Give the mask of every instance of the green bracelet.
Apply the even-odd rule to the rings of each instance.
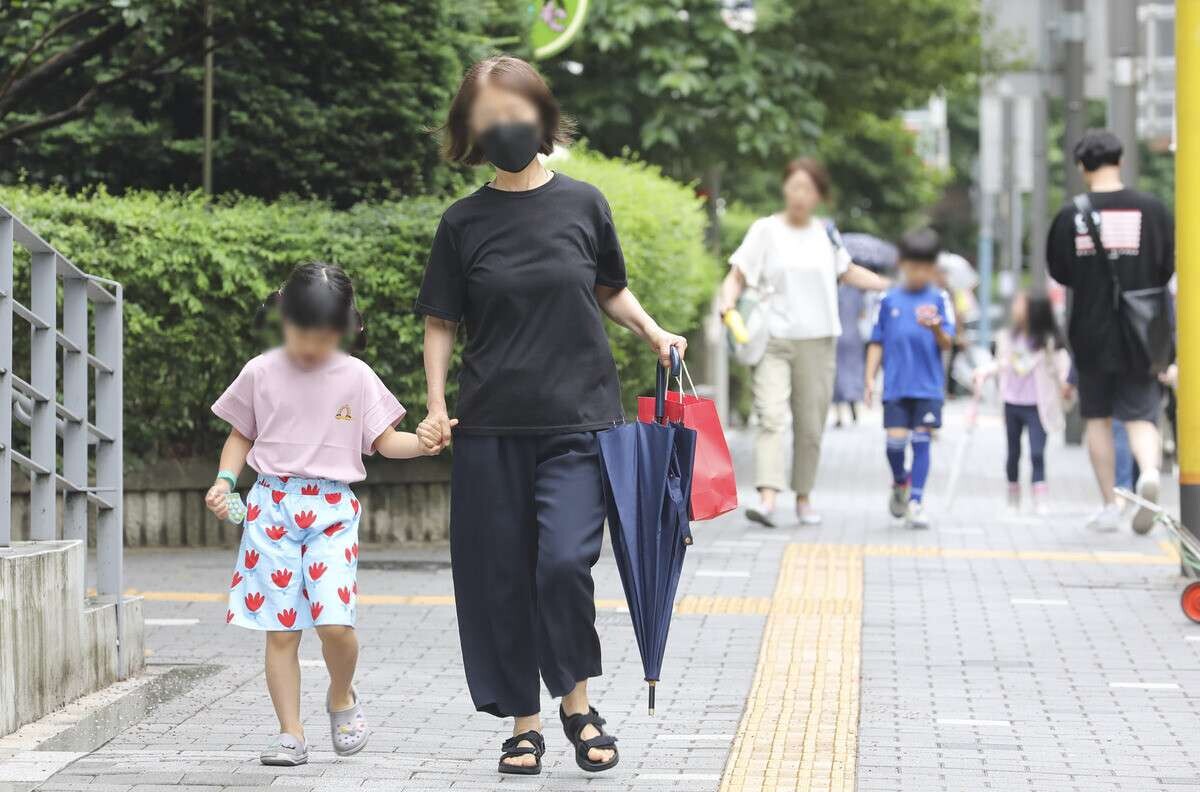
[[[217,480],[225,480],[229,482],[231,491],[236,490],[237,484],[237,476],[227,470],[221,470],[217,475]]]

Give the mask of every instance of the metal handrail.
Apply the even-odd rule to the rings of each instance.
[[[0,549],[12,543],[12,476],[15,465],[30,475],[29,537],[35,541],[58,540],[58,497],[62,495],[62,539],[89,541],[89,506],[95,507],[96,587],[98,599],[115,603],[119,636],[122,622],[123,534],[123,291],[120,283],[82,271],[4,207],[0,205]],[[13,320],[20,319],[30,326],[30,368],[28,381],[13,371]],[[30,254],[28,306],[13,297],[14,251],[18,245]],[[29,426],[29,453],[12,447],[14,421]],[[95,338],[95,350],[89,349],[89,338]],[[61,389],[58,361],[61,349]],[[63,305],[57,304],[60,285]]]

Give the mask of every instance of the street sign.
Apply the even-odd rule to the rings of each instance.
[[[533,4],[535,13],[530,34],[534,59],[543,59],[554,56],[566,48],[578,34],[583,25],[589,5],[588,0],[534,0]]]

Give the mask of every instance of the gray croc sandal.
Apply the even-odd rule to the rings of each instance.
[[[308,760],[307,746],[305,742],[288,733],[280,733],[260,754],[260,761],[263,765],[274,766],[295,766],[306,764]]]
[[[335,712],[330,708],[328,692],[327,697],[326,708],[330,718],[330,730],[334,752],[340,756],[348,756],[356,754],[364,748],[368,740],[370,733],[356,689],[352,686],[351,694],[355,703],[347,709]]]

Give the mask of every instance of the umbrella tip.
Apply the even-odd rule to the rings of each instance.
[[[651,716],[655,715],[655,704],[656,680],[648,680],[648,714]]]

